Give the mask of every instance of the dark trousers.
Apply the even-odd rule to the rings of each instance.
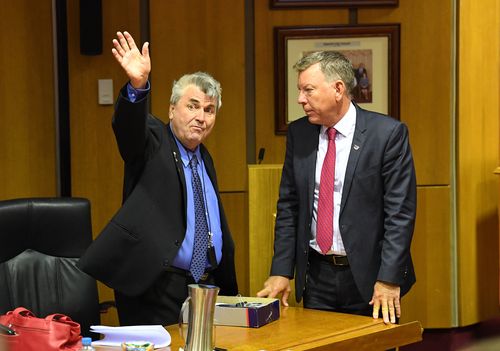
[[[338,266],[326,261],[322,259],[318,253],[311,251],[309,254],[308,270],[303,298],[303,304],[305,308],[324,310],[345,313],[368,316],[372,316],[372,307],[367,302],[363,300],[355,283],[351,270],[349,266]]]
[[[115,290],[115,298],[120,324],[121,326],[132,325],[164,325],[178,324],[180,311],[182,304],[188,296],[188,285],[195,283],[192,277],[185,272],[179,270],[179,272],[164,272],[148,290],[144,294],[137,296],[127,296]],[[213,276],[209,275],[207,279],[197,282],[205,284],[214,284]]]

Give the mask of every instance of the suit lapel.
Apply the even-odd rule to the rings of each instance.
[[[340,216],[345,206],[346,200],[350,191],[354,175],[357,165],[360,154],[363,150],[364,144],[366,137],[366,119],[364,114],[362,110],[356,105],[356,125],[354,133],[353,140],[350,151],[345,175],[341,201]]]
[[[183,199],[185,206],[185,212],[187,209],[187,194],[185,177],[183,169],[183,166],[179,150],[173,134],[169,125],[167,124],[166,126],[168,139],[170,146],[171,151],[174,158],[176,170],[177,170],[178,178],[182,186],[181,185]]]
[[[320,126],[314,125],[310,125],[313,127],[309,133],[302,139],[307,141],[307,146],[303,149],[308,150],[308,154],[306,156],[304,160],[304,165],[303,169],[307,171],[306,177],[307,181],[308,202],[308,213],[312,214],[314,199],[315,178],[316,166],[317,154],[319,139]]]
[[[210,156],[208,151],[203,144],[200,144],[200,152],[203,159],[203,160],[207,174],[210,179],[213,186],[215,190],[217,195],[218,195],[218,188],[216,180],[215,169],[213,165],[212,160]]]

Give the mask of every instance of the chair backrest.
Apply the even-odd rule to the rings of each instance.
[[[39,317],[44,317],[49,314],[61,313],[69,316],[81,325],[83,335],[90,335],[88,326],[100,323],[98,295],[96,281],[76,267],[76,262],[92,241],[90,206],[89,200],[80,198],[29,198],[0,201],[0,315],[22,305]]]

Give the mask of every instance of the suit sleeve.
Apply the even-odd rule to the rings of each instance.
[[[277,205],[277,216],[275,226],[274,254],[271,269],[271,275],[278,275],[293,278],[295,265],[295,255],[297,235],[298,199],[296,186],[294,178],[294,145],[293,128],[290,124],[288,131],[285,158],[282,174],[279,193],[279,199]]]
[[[413,232],[416,213],[416,179],[415,172],[407,128],[404,124],[400,123],[393,129],[386,146],[382,169],[382,175],[384,187],[384,236],[382,248],[381,264],[378,275],[378,280],[401,285],[406,277],[411,259],[410,248]]]
[[[120,94],[115,105],[115,112],[113,116],[112,125],[117,142],[120,154],[125,163],[141,160],[144,158],[146,146],[148,141],[147,126],[148,109],[147,104],[147,96],[135,102],[128,101],[127,92],[126,86],[121,89]]]

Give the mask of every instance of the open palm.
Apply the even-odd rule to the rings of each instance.
[[[142,48],[142,52],[139,51],[132,36],[127,32],[122,33],[117,31],[117,39],[113,39],[113,47],[112,52],[115,58],[120,64],[129,78],[131,83],[134,88],[144,88],[147,82],[149,74],[151,70],[151,62],[149,54],[149,42],[145,42]]]

